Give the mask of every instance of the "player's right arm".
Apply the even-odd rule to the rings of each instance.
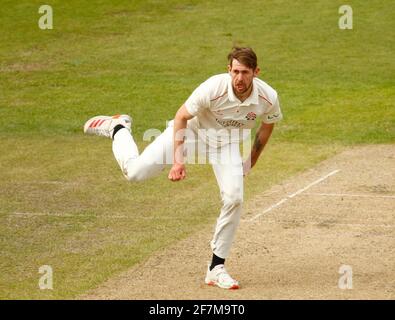
[[[195,117],[189,113],[184,104],[179,109],[176,114],[174,120],[173,143],[173,165],[169,173],[168,178],[172,181],[178,181],[184,179],[186,176],[186,172],[184,163],[183,158],[183,149],[184,137],[183,132],[187,126],[187,121]]]
[[[187,121],[198,115],[202,111],[210,106],[210,100],[213,95],[217,96],[215,89],[219,86],[215,83],[222,78],[212,77],[204,82],[196,88],[190,96],[180,108],[176,114],[174,121],[174,127],[173,140],[174,144],[173,165],[169,173],[168,178],[173,181],[178,181],[184,179],[186,175],[185,166],[183,163],[183,139],[185,135],[183,133],[187,126]]]

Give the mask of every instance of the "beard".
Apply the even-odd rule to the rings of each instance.
[[[248,86],[243,82],[244,83],[239,83],[235,84],[233,89],[237,92],[237,93],[242,94],[246,93],[252,86],[252,80],[251,82]]]

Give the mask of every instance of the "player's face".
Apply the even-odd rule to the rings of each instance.
[[[248,92],[252,87],[253,78],[258,75],[259,71],[259,67],[254,70],[242,64],[234,58],[232,65],[228,65],[228,69],[231,76],[232,80],[233,89],[236,95],[242,95]]]

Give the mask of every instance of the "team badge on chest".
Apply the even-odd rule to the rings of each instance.
[[[252,112],[249,112],[246,116],[245,118],[248,120],[255,120],[256,118],[256,113]]]

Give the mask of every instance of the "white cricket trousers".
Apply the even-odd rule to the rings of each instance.
[[[213,169],[220,191],[222,202],[222,206],[220,214],[217,220],[213,237],[210,243],[211,248],[214,254],[223,259],[227,258],[239,223],[242,210],[243,194],[243,178],[242,159],[240,153],[238,144],[229,144],[221,148],[216,149],[217,152],[208,152],[208,159]],[[130,132],[126,129],[122,129],[117,132],[113,141],[113,152],[116,159],[121,168],[124,175],[129,181],[142,181],[158,175],[166,167],[172,163],[173,153],[173,126],[171,125],[139,154],[138,149]],[[186,140],[184,144],[184,150],[195,146],[194,141],[190,141]]]

